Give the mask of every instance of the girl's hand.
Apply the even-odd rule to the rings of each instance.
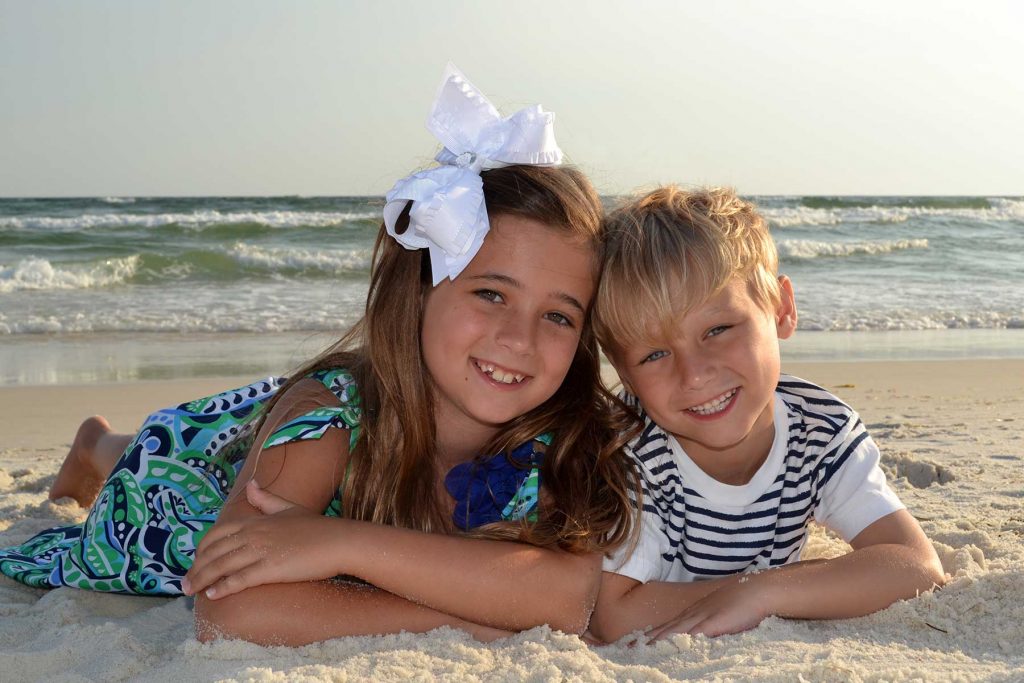
[[[182,591],[189,596],[204,591],[207,598],[218,599],[253,586],[275,583],[287,583],[318,580],[332,577],[340,573],[332,563],[328,534],[338,529],[337,522],[261,489],[255,481],[250,481],[246,487],[247,500],[264,515],[213,526],[197,547],[195,562],[182,583]]]
[[[711,593],[693,604],[674,618],[646,632],[653,641],[673,634],[684,633],[693,635],[702,634],[712,637],[742,632],[753,628],[771,614],[767,594],[763,592],[762,587],[750,577],[742,577],[739,582],[729,584]]]

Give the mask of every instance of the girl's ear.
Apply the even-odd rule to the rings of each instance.
[[[782,339],[787,339],[796,331],[798,316],[793,287],[789,278],[783,274],[778,277],[780,288],[780,301],[776,307],[775,314],[777,329],[777,338]]]

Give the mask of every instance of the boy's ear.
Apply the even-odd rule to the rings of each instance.
[[[789,277],[780,274],[779,278],[780,292],[780,301],[776,308],[775,315],[777,330],[777,338],[782,339],[787,339],[793,334],[797,327],[798,317],[793,287]]]

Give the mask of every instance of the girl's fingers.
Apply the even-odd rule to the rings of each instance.
[[[197,559],[186,576],[188,588],[183,585],[183,590],[190,594],[200,592],[225,575],[235,572],[258,559],[254,554],[253,549],[236,535],[222,539],[208,547]]]
[[[269,515],[278,513],[290,509],[296,505],[292,502],[261,488],[255,480],[250,480],[246,486],[246,495],[248,502],[264,514]]]
[[[239,524],[235,523],[227,523],[223,524],[215,524],[204,536],[196,547],[196,556],[199,557],[213,544],[225,538],[236,534],[241,528]]]
[[[263,563],[258,561],[225,576],[206,589],[205,593],[206,597],[212,600],[220,599],[256,585],[261,585],[267,581],[261,577]]]

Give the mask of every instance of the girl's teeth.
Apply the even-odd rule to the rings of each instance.
[[[493,364],[485,363],[477,363],[478,367],[496,381],[508,384],[522,382],[526,375],[509,372],[507,373],[500,369],[495,368]]]
[[[703,415],[708,415],[716,413],[723,410],[738,389],[734,389],[717,398],[698,406],[693,407],[688,409],[688,411]]]

